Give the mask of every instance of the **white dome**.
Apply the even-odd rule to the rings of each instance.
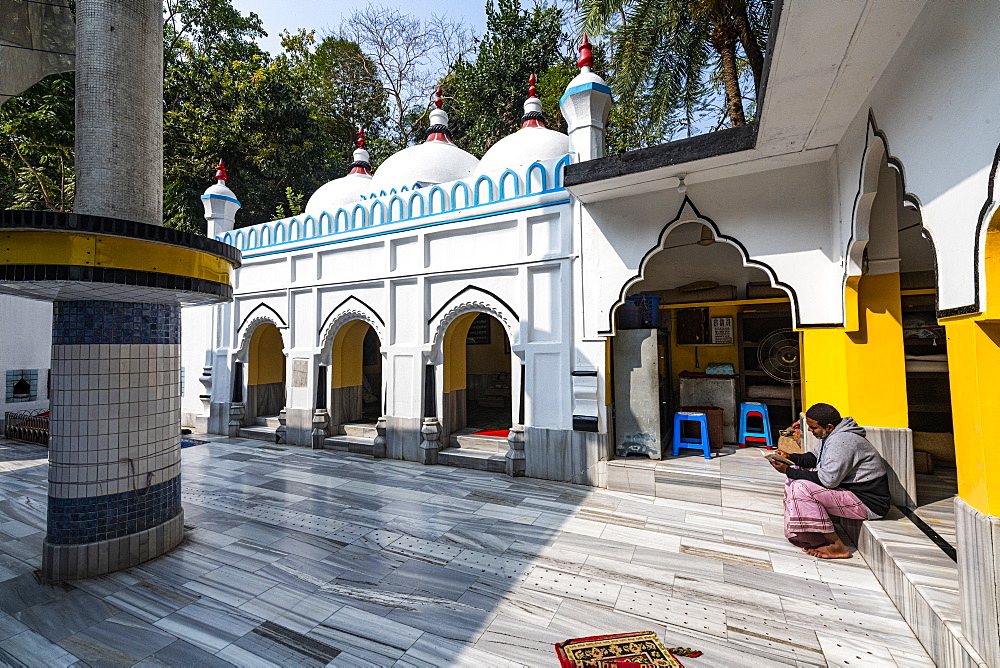
[[[355,203],[360,200],[362,195],[368,195],[371,191],[372,176],[364,173],[352,173],[347,176],[332,180],[323,185],[315,191],[306,204],[305,213],[317,216],[324,211],[333,214],[339,209]]]
[[[524,127],[512,134],[505,137],[492,146],[481,159],[475,172],[476,176],[500,171],[509,167],[527,165],[536,161],[544,161],[564,157],[569,151],[569,139],[567,135],[548,128],[535,126],[537,127]]]
[[[473,174],[479,162],[475,157],[451,143],[442,141],[427,141],[421,144],[409,147],[392,155],[378,167],[369,185],[369,192],[378,194],[382,191],[388,192],[393,188],[399,191],[404,187],[412,188],[415,183],[424,184],[432,184],[443,183],[467,177]]]

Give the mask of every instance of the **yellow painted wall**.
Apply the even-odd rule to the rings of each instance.
[[[455,319],[445,333],[442,345],[444,366],[443,392],[450,392],[466,388],[466,339],[472,323],[479,313],[467,313]]]
[[[986,283],[985,302],[981,313],[942,319],[946,329],[959,492],[962,499],[984,514],[1000,517],[1000,455],[997,448],[996,424],[1000,415],[1000,296],[1000,211],[990,221],[985,241]]]
[[[340,388],[358,386],[363,385],[363,341],[371,325],[362,320],[351,320],[341,326],[336,335],[332,346],[330,376],[331,388],[335,389]]]
[[[248,363],[249,368],[248,377],[248,385],[256,385],[274,383],[285,381],[285,357],[283,353],[283,345],[280,333],[273,324],[266,323],[258,326],[252,334],[249,349]]]
[[[859,281],[856,297],[858,309],[856,330],[850,332],[845,328],[806,329],[801,331],[803,394],[806,407],[819,402],[833,404],[842,414],[851,416],[861,425],[882,427],[905,428],[908,422],[899,279],[899,273],[863,276]],[[855,297],[847,295],[849,305]]]
[[[468,345],[466,352],[466,374],[494,374],[511,372],[511,357],[508,344],[506,353],[504,352],[505,342],[507,338],[506,333],[499,321],[490,316],[490,343],[486,345]]]
[[[733,331],[734,343],[730,345],[707,344],[703,345],[681,345],[676,343],[676,335],[671,336],[671,368],[675,393],[679,392],[679,373],[683,371],[704,372],[708,364],[717,363],[730,363],[738,373],[741,364],[738,340],[738,325],[737,320],[740,307],[735,305],[725,305],[727,306],[709,307],[709,317],[731,317],[733,321]],[[676,323],[677,310],[672,309],[669,311],[671,319],[671,332],[677,332]],[[695,351],[697,347],[698,369],[695,365]],[[662,318],[668,311],[661,311]]]

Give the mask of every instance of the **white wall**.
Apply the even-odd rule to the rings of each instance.
[[[52,303],[31,300],[0,294],[0,379],[4,384],[0,397],[0,422],[3,418],[3,412],[48,408],[47,379],[51,356]],[[38,400],[29,402],[6,403],[6,371],[11,369],[38,369]]]

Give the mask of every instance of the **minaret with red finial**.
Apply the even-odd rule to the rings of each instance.
[[[207,236],[214,239],[229,231],[233,230],[235,226],[235,216],[241,205],[233,192],[227,185],[228,173],[224,161],[220,159],[215,171],[216,184],[211,185],[201,197],[205,212],[205,217],[208,222],[207,229]]]
[[[357,133],[357,148],[353,154],[353,161],[350,167],[349,174],[359,174],[371,176],[370,154],[365,147],[365,140],[363,128],[359,127]]]
[[[534,74],[530,74],[529,80],[528,97],[524,104],[524,113],[522,117],[522,128],[537,127],[545,127],[544,119],[541,102],[537,95],[536,78]]]
[[[435,92],[435,96],[433,102],[435,108],[430,111],[430,127],[428,128],[426,142],[432,142],[436,141],[453,144],[448,126],[448,115],[443,109],[442,89],[439,85]]]
[[[560,102],[560,107],[567,124],[570,141],[570,151],[575,154],[577,162],[605,157],[605,130],[607,118],[612,105],[611,90],[603,78],[593,72],[593,55],[591,45],[585,33],[579,49],[580,56],[578,62],[580,73],[570,82]]]

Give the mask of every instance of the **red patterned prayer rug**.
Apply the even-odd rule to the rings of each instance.
[[[494,437],[507,438],[509,434],[509,430],[482,430],[484,431],[475,432],[474,436],[475,435],[489,436]]]
[[[700,656],[702,653],[683,648],[667,648],[662,645],[654,632],[634,632],[573,639],[554,645],[562,668],[643,668],[648,666],[663,667],[684,667],[675,657],[674,653],[692,657]]]

